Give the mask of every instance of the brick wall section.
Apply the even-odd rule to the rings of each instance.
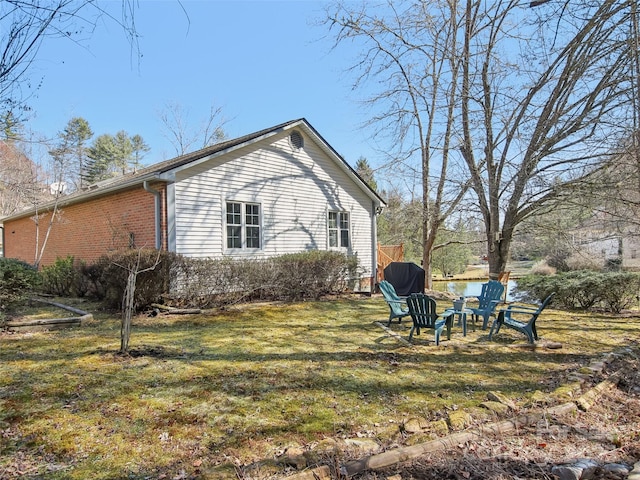
[[[130,247],[130,239],[133,238],[133,247],[155,247],[155,197],[141,187],[117,193],[61,208],[52,228],[41,263],[42,266],[51,264],[59,257],[73,256],[78,259],[91,263],[107,252]],[[36,225],[31,216],[5,223],[5,258],[18,258],[29,263],[34,263],[35,251]],[[161,183],[152,187],[161,192],[162,204],[162,224],[166,225],[165,189]],[[40,245],[45,234],[51,213],[47,213],[40,219]],[[166,235],[162,235],[163,248],[166,248]]]

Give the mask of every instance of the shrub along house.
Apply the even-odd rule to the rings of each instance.
[[[192,257],[209,258],[262,258],[310,250],[337,250],[357,257],[361,273],[361,289],[370,290],[376,273],[376,215],[384,205],[383,201],[304,118],[282,124],[147,167],[139,171],[98,183],[58,199],[57,211],[40,265],[52,264],[58,257],[72,256],[90,263],[109,251],[125,248],[156,247]],[[38,213],[41,243],[53,209],[53,203],[4,218],[4,256],[33,263],[37,239],[35,218]]]

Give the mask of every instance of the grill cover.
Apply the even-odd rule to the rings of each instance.
[[[413,262],[391,262],[384,270],[384,279],[393,285],[398,295],[403,296],[407,296],[413,293],[420,293],[424,292],[425,282],[425,270]]]

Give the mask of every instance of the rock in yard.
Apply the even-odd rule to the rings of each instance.
[[[506,405],[509,409],[514,410],[517,408],[514,402],[500,392],[496,391],[490,391],[487,395],[488,400]]]
[[[599,464],[593,460],[589,459],[582,459],[573,465],[582,469],[581,480],[589,480],[593,478],[599,468]]]
[[[505,414],[509,412],[510,408],[506,405],[500,402],[494,401],[485,401],[479,405],[497,414]]]
[[[531,403],[534,405],[546,405],[551,403],[551,400],[548,395],[538,390],[537,390],[532,394],[531,399]]]
[[[552,469],[552,474],[557,476],[561,480],[580,480],[582,472],[581,468],[570,466],[554,466]]]
[[[348,439],[345,439],[345,444],[349,447],[357,449],[365,453],[368,453],[378,451],[380,447],[377,442],[373,439],[367,438],[352,438]]]
[[[426,419],[413,417],[407,420],[404,424],[404,430],[408,433],[416,433],[421,432],[429,427],[429,423]]]
[[[431,432],[437,436],[446,436],[449,432],[449,427],[445,419],[441,419],[436,421],[430,422],[428,429],[429,432]]]
[[[331,438],[326,438],[321,440],[314,446],[313,451],[314,453],[323,454],[336,454],[341,452],[341,448],[339,443],[335,439]]]
[[[470,414],[464,411],[459,410],[449,413],[449,424],[452,430],[455,431],[462,430],[468,426],[472,423],[473,419]]]
[[[293,466],[299,470],[305,468],[307,465],[307,460],[302,449],[297,447],[293,447],[288,449],[284,454],[277,458],[278,463]]]
[[[626,465],[614,463],[610,464],[608,464],[604,465],[603,470],[606,472],[619,475],[623,477],[625,477],[629,474],[629,470]]]
[[[629,475],[628,480],[640,480],[640,461],[635,463],[633,468]]]
[[[558,476],[560,480],[588,480],[593,479],[599,467],[597,462],[589,459],[582,459],[570,465],[560,465],[552,467],[552,474]]]

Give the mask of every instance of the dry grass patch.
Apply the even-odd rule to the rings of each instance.
[[[27,475],[56,479],[111,478],[225,478],[235,478],[235,469],[275,455],[290,446],[305,446],[326,438],[371,437],[384,446],[403,441],[400,426],[411,417],[439,420],[452,410],[476,408],[491,390],[500,390],[519,404],[527,403],[535,391],[553,392],[570,374],[599,356],[636,341],[640,328],[637,318],[612,317],[547,310],[538,325],[544,340],[563,343],[561,350],[515,348],[525,342],[524,336],[505,330],[489,343],[486,331],[471,332],[463,338],[460,327],[454,327],[452,339],[435,348],[431,331],[414,338],[414,346],[408,346],[375,323],[386,320],[389,312],[381,297],[289,304],[249,306],[228,311],[186,316],[137,317],[133,324],[130,356],[119,356],[119,319],[104,316],[80,329],[28,334],[0,334],[0,477]],[[406,339],[409,325],[408,321],[390,328]]]
[[[10,312],[6,319],[7,320],[42,319],[69,317],[69,311],[55,306],[35,301],[27,301],[22,305],[18,306]]]

